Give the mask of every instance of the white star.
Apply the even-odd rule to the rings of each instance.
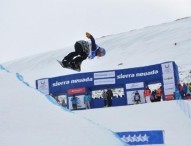
[[[145,134],[142,138],[143,138],[143,140],[148,142],[149,140],[148,141],[149,138],[150,137]]]
[[[138,142],[141,142],[139,141],[143,142],[144,141],[140,133],[138,137],[137,138]]]
[[[131,137],[133,141],[133,142],[137,142],[138,140],[135,134],[133,137]]]
[[[128,137],[126,137],[128,141],[129,142],[133,142],[133,140],[129,134]]]
[[[128,142],[128,140],[126,136],[124,134],[121,139],[125,142]]]

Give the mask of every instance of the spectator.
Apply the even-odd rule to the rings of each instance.
[[[139,104],[141,102],[140,99],[140,95],[138,91],[135,91],[134,98],[134,100],[135,104]]]
[[[160,86],[156,91],[156,98],[157,96],[156,101],[161,101],[162,95],[162,86]]]
[[[181,99],[184,99],[184,93],[183,88],[181,84],[182,83],[178,83],[178,87],[181,97]]]
[[[59,105],[60,103],[60,101],[58,96],[53,96],[55,100],[56,100]]]
[[[107,105],[107,94],[105,90],[104,90],[102,94],[102,96],[104,100],[104,107],[108,106]]]
[[[182,99],[180,92],[178,88],[176,88],[174,93],[174,97],[176,100],[181,99]]]
[[[78,104],[76,96],[74,94],[73,97],[71,99],[73,110],[77,110],[77,102]]]
[[[187,84],[188,90],[190,93],[191,91],[191,83],[189,83]]]
[[[147,85],[144,91],[145,103],[150,103],[151,101],[150,102],[151,90],[150,91],[149,86]]]
[[[91,108],[90,104],[91,100],[91,97],[87,92],[84,96],[84,102],[86,109],[90,109]]]
[[[67,106],[65,99],[63,99],[61,105],[66,108]]]
[[[113,93],[111,89],[108,89],[106,93],[107,93],[107,94],[108,107],[111,107],[112,105],[112,101]]]
[[[187,94],[188,88],[186,84],[187,83],[183,83],[183,90],[184,98]]]
[[[157,92],[156,94],[157,91],[155,90],[153,91],[152,92],[150,98],[151,103],[152,102],[156,102],[157,100],[157,95],[156,97]]]

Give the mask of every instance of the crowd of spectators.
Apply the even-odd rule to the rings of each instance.
[[[191,83],[182,83],[184,84],[178,83],[178,88],[176,88],[176,90],[174,94],[175,99],[191,99]]]
[[[160,102],[162,98],[163,95],[162,86],[161,86],[158,88],[151,91],[151,90],[147,84],[143,92],[144,101],[145,103],[156,102]],[[191,99],[191,83],[178,83],[176,89],[174,93],[174,99]],[[111,107],[112,105],[112,99],[115,98],[113,93],[111,89],[107,89],[103,90],[102,94],[99,98],[104,100],[104,107]],[[87,92],[84,96],[84,100],[85,108],[87,109],[91,109],[91,100],[93,100],[91,96]],[[135,105],[136,104],[143,103],[142,101],[141,103],[141,97],[142,93],[140,96],[139,90],[138,90],[134,92],[133,100]],[[74,94],[72,98],[71,97],[72,106],[73,110],[77,110],[77,103],[78,103],[77,99]],[[58,96],[53,96],[56,101],[64,107],[67,107],[67,104],[65,100],[60,100]],[[121,97],[120,95],[119,97]],[[94,100],[96,100],[95,98]]]
[[[159,88],[152,91],[150,90],[149,86],[146,86],[145,90],[144,88],[144,93],[145,103],[156,102],[160,102],[162,98],[162,86],[159,87]]]

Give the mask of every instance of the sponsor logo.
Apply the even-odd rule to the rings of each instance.
[[[147,134],[143,135],[139,134],[138,136],[134,135],[133,136],[129,135],[127,136],[123,135],[121,139],[125,142],[129,143],[130,142],[148,142],[149,140],[149,136]]]
[[[153,71],[143,72],[142,72],[134,74],[122,74],[122,73],[116,77],[118,78],[116,79],[123,79],[128,78],[141,77],[149,76],[154,75],[159,73],[159,71],[157,70],[151,70]]]
[[[110,71],[112,72],[104,72],[94,73],[94,78],[108,78],[115,77],[115,71]]]
[[[86,87],[82,88],[69,89],[68,92],[69,95],[76,94],[85,93],[86,89],[84,88]]]
[[[157,144],[164,144],[164,131],[160,130],[154,130],[150,131],[142,131],[126,132],[119,132],[117,133],[121,139],[123,141],[129,144],[130,145],[140,145]]]
[[[51,85],[53,86],[53,87],[65,85],[72,84],[81,83],[92,82],[93,80],[93,78],[87,77],[88,78],[74,79],[72,80],[60,81],[61,82],[57,81]]]

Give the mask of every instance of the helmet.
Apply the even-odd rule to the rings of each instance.
[[[105,49],[100,47],[99,50],[101,54],[101,56],[105,56],[106,52],[106,50]]]

